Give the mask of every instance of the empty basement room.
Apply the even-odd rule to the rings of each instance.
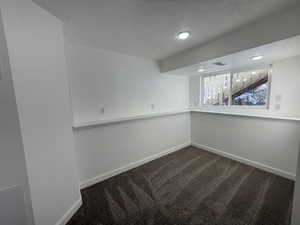
[[[298,158],[300,147],[300,0],[87,0],[0,0],[0,225],[300,225],[300,162]]]

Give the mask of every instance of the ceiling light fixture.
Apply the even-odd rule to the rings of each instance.
[[[191,35],[192,34],[188,31],[183,31],[178,33],[177,32],[176,38],[179,40],[184,40],[188,39]]]
[[[199,70],[196,70],[200,73],[204,72],[205,70],[203,66],[197,69]]]
[[[253,56],[251,59],[254,61],[260,60],[264,57],[261,55],[255,55],[257,56]]]

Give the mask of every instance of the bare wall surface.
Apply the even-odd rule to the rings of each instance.
[[[88,180],[128,165],[148,157],[159,154],[164,151],[190,142],[190,117],[189,113],[176,115],[132,121],[113,124],[89,128],[75,130],[75,137],[76,149],[78,157],[78,162],[81,183]]]
[[[293,206],[292,221],[292,225],[298,225],[300,222],[300,187],[300,154],[298,155],[297,172],[296,183],[295,185]],[[299,142],[299,152],[300,150],[300,140]],[[299,135],[299,140],[300,138],[300,133]]]
[[[103,119],[113,117],[117,117],[135,114],[141,114],[155,112],[163,112],[188,108],[189,102],[188,94],[189,88],[188,78],[161,75],[157,64],[153,61],[103,50],[84,45],[74,37],[72,30],[65,26],[65,40],[68,71],[71,87],[74,118],[75,122],[80,122]]]
[[[22,187],[20,186],[16,186],[2,190],[0,190],[0,219],[2,224],[9,225],[21,225],[28,224],[25,211],[26,207],[24,203],[24,192]]]
[[[192,126],[192,142],[196,143],[220,150],[226,153],[265,165],[277,169],[294,176],[296,172],[296,159],[298,154],[299,128],[299,122],[293,121],[287,121],[271,119],[255,118],[236,116],[212,114],[196,112],[192,114],[191,122]],[[200,100],[200,81],[201,77],[195,76],[190,78],[190,106],[197,109],[218,112],[236,113],[260,116],[276,116],[300,118],[300,107],[298,102],[300,79],[300,56],[290,58],[274,62],[272,70],[271,79],[270,106],[266,109],[251,109],[251,107],[233,107],[199,106]],[[276,110],[276,98],[281,97],[280,108]]]
[[[283,171],[289,174],[295,175],[296,171],[300,128],[300,124],[296,122],[279,120],[255,118],[249,118],[237,116],[221,115],[202,113],[195,112],[197,113],[192,113],[191,119],[192,137],[192,142],[207,146],[240,157]]]
[[[33,221],[30,194],[26,169],[25,159],[20,127],[19,120],[15,98],[15,94],[11,75],[10,66],[4,31],[3,29],[2,18],[0,13],[0,69],[1,73],[0,84],[0,179],[0,221],[8,225],[32,225]],[[24,207],[15,207],[19,205]]]
[[[103,50],[84,45],[73,35],[72,30],[65,26],[65,40],[67,64],[72,96],[73,115],[76,122],[90,121],[124,116],[187,109],[189,102],[189,82],[187,77],[162,76],[159,72],[158,65],[153,61]],[[81,183],[143,159],[152,156],[179,145],[190,143],[190,116],[188,112],[183,114],[124,122],[74,130],[77,156]]]
[[[13,81],[16,94],[16,99],[20,120],[26,162],[32,201],[34,219],[36,225],[56,225],[73,205],[81,198],[79,189],[72,128],[71,111],[65,65],[62,25],[58,19],[40,8],[29,0],[2,0],[1,4],[4,27],[8,45],[8,50],[11,64]]]

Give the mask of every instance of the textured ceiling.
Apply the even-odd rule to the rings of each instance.
[[[159,60],[197,45],[202,44],[225,34],[237,28],[252,22],[262,17],[292,6],[293,4],[300,3],[300,0],[33,0],[38,4],[59,18],[65,23],[67,28],[71,32],[84,42],[95,47],[114,51],[130,55]],[[179,41],[175,39],[175,34],[182,30],[190,30],[192,34],[191,38],[186,41]]]

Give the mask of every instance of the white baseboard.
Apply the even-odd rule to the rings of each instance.
[[[80,196],[80,199],[77,200],[63,216],[56,224],[57,225],[66,225],[72,217],[77,211],[81,206],[82,204],[82,200]]]
[[[192,142],[192,146],[217,154],[224,157],[229,158],[254,167],[260,169],[274,174],[291,180],[295,180],[296,179],[296,175],[279,169],[273,167],[257,162],[249,160],[245,158],[234,155],[215,148],[210,147],[205,145],[197,144],[199,143]]]
[[[175,146],[169,149],[163,151],[159,153],[142,159],[135,162],[131,163],[119,168],[112,170],[100,175],[82,182],[81,182],[80,186],[82,190],[83,189],[93,185],[107,179],[137,167],[151,161],[161,157],[163,156],[179,150],[183,148],[187,147],[191,145],[191,142],[188,142],[183,144]]]

